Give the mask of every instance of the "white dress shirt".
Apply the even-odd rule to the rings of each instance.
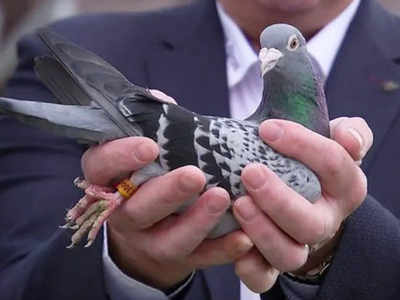
[[[217,10],[225,34],[226,65],[229,94],[230,115],[237,119],[242,119],[253,113],[261,99],[263,86],[259,61],[256,53],[239,27],[224,10],[221,4],[217,1]],[[307,44],[308,50],[320,64],[323,74],[327,77],[348,28],[356,12],[361,0],[353,0],[349,6],[338,16],[317,33]],[[112,300],[129,300],[133,299],[154,300],[168,299],[181,290],[184,286],[190,282],[191,278],[169,297],[160,291],[135,280],[127,276],[117,267],[108,254],[107,234],[105,226],[104,237],[103,258],[105,282],[107,290]],[[260,300],[259,294],[253,293],[241,282],[240,291],[240,300]]]

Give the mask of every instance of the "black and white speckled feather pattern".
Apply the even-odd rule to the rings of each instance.
[[[247,165],[255,162],[264,164],[277,174],[283,181],[310,201],[314,201],[320,194],[319,182],[315,174],[296,161],[279,154],[261,140],[258,135],[258,124],[253,121],[241,121],[227,118],[209,117],[198,115],[174,104],[165,104],[143,100],[139,101],[127,98],[122,101],[125,108],[125,115],[129,121],[140,127],[143,131],[144,135],[153,139],[160,145],[160,165],[167,171],[186,165],[196,165],[205,173],[208,186],[220,186],[229,191],[233,199],[246,193],[240,179],[242,169]]]
[[[275,111],[274,105],[278,106],[279,116],[287,114],[290,119],[302,118],[302,122],[311,129],[320,128],[330,131],[326,109],[314,110],[315,105],[308,105],[306,101],[314,101],[315,95],[289,94],[299,83],[295,84],[288,89],[279,86],[277,90],[286,92],[266,101],[268,93],[264,92],[262,101],[255,114],[247,120],[239,120],[199,115],[174,104],[169,103],[152,95],[148,89],[135,85],[127,80],[119,71],[96,55],[73,44],[50,32],[41,32],[41,37],[54,56],[36,59],[36,69],[40,77],[63,105],[40,103],[41,109],[33,109],[37,102],[28,105],[24,102],[7,99],[0,99],[0,110],[38,126],[69,137],[82,139],[91,143],[120,138],[126,136],[146,136],[157,142],[160,147],[160,155],[156,162],[134,173],[131,178],[138,185],[152,177],[186,165],[198,166],[204,172],[207,182],[207,187],[218,186],[225,188],[230,194],[233,200],[246,193],[239,177],[243,168],[250,163],[256,162],[266,165],[280,177],[284,182],[311,202],[315,201],[321,194],[321,187],[317,177],[312,171],[300,163],[276,152],[262,141],[258,135],[258,126],[265,118],[278,116],[270,114]],[[236,229],[238,225],[229,210],[210,235],[215,237]],[[275,36],[263,39],[275,43],[286,51],[287,36]],[[303,91],[314,91],[322,86],[309,86],[316,83],[308,73],[309,80],[301,84]],[[288,84],[300,74],[303,66],[297,62],[298,71],[285,77],[285,72],[280,74]],[[290,70],[290,59],[297,59],[294,54],[286,53],[286,67],[279,70]],[[283,25],[288,37],[301,33],[289,26]],[[72,122],[74,114],[80,117],[85,116],[87,120],[80,122]],[[323,122],[322,126],[314,126],[314,122]],[[278,33],[282,30],[275,27],[274,32]],[[299,55],[307,55],[303,49]],[[323,108],[323,99],[319,99]],[[103,135],[99,130],[107,131]],[[98,114],[101,109],[105,114]]]

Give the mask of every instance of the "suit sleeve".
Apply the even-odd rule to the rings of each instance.
[[[399,283],[400,273],[400,222],[390,211],[386,209],[371,196],[367,196],[363,204],[347,219],[343,235],[331,266],[320,288],[317,299],[400,299],[400,287]]]

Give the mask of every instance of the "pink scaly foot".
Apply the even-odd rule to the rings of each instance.
[[[70,228],[77,231],[71,236],[71,244],[66,248],[73,248],[82,238],[88,232],[87,244],[84,247],[89,247],[95,239],[102,225],[115,209],[127,198],[132,194],[124,194],[124,190],[119,185],[118,192],[111,188],[90,184],[85,180],[77,178],[74,183],[77,187],[85,190],[85,194],[74,207],[69,210],[66,215],[66,223],[62,228]]]
[[[71,243],[67,248],[71,248],[77,244],[88,231],[87,243],[84,247],[89,247],[95,239],[102,225],[112,213],[125,199],[129,199],[136,191],[139,186],[151,178],[165,174],[167,172],[157,163],[151,163],[131,175],[130,179],[124,179],[113,188],[91,184],[85,180],[77,177],[74,181],[75,186],[85,191],[85,194],[74,207],[69,210],[66,215],[66,224],[61,227],[76,230],[71,239]]]

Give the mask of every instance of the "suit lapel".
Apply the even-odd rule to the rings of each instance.
[[[384,84],[392,81],[400,84],[400,67],[395,63],[400,56],[400,37],[394,35],[389,29],[400,26],[399,21],[394,18],[388,17],[388,13],[383,10],[378,4],[371,0],[363,0],[347,34],[327,82],[327,98],[331,118],[342,116],[360,116],[366,119],[369,124],[374,130],[374,145],[363,162],[363,168],[368,173],[370,164],[377,152],[384,137],[392,122],[399,112],[400,106],[400,89],[389,90],[384,88]]]
[[[151,86],[156,86],[177,99],[180,104],[193,111],[207,115],[229,116],[228,90],[226,77],[225,54],[223,31],[215,7],[215,0],[203,0],[185,8],[186,12],[171,18],[174,24],[168,27],[161,35],[159,41],[155,44],[152,55],[149,55],[148,65],[149,79]],[[192,20],[189,24],[186,20]]]

